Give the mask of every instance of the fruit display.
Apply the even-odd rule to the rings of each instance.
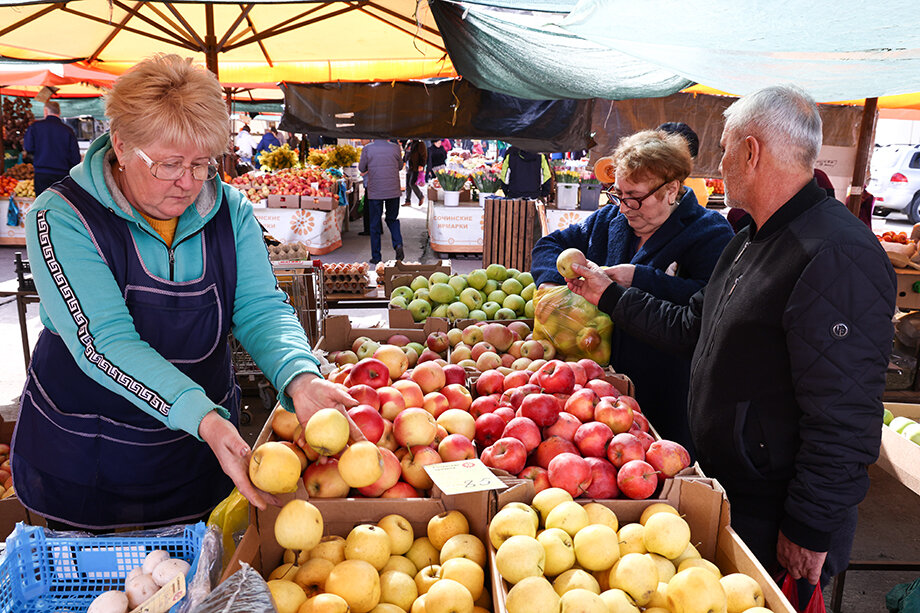
[[[18,183],[18,179],[5,175],[0,177],[0,198],[6,197],[10,196],[13,192]]]
[[[674,507],[666,503],[656,503],[644,509],[638,522],[620,526],[617,515],[610,506],[595,502],[580,505],[563,489],[551,488],[535,494],[530,505],[512,501],[495,514],[489,525],[489,544],[494,554],[494,563],[505,584],[495,590],[506,588],[505,607],[508,613],[556,613],[568,611],[637,613],[641,610],[658,613],[720,612],[725,613],[766,613],[764,592],[754,578],[741,573],[723,575],[714,563],[701,557],[693,542],[690,526]]]
[[[724,195],[724,183],[722,179],[716,178],[705,178],[705,184],[711,196],[713,194]]]
[[[34,166],[30,163],[21,163],[13,166],[6,171],[3,176],[19,180],[30,179],[34,179]]]
[[[359,523],[346,534],[323,536],[325,526],[322,513],[308,501],[294,500],[283,506],[274,525],[275,540],[285,549],[281,564],[269,572],[266,577],[276,610],[280,613],[330,612],[377,613],[419,612],[432,613],[491,612],[492,602],[486,572],[486,548],[482,540],[470,533],[469,519],[459,510],[444,511],[415,526],[405,517],[396,513],[385,515],[374,523]]]
[[[0,123],[3,127],[2,134],[2,149],[15,149],[21,151],[23,139],[26,131],[35,119],[31,109],[31,101],[25,97],[3,97],[0,109]]]
[[[269,256],[271,261],[294,260],[305,260],[309,258],[309,249],[303,242],[290,242],[277,245],[268,245]]]
[[[34,188],[34,180],[30,179],[18,181],[12,193],[13,197],[27,197],[34,198],[36,194]]]
[[[155,550],[147,554],[142,565],[135,568],[129,572],[125,580],[124,591],[116,590],[107,591],[96,597],[87,609],[87,613],[125,613],[139,607],[175,578],[178,574],[185,575],[190,571],[190,563],[178,558],[171,558],[168,552],[163,550]]]
[[[0,500],[8,498],[15,495],[15,490],[13,484],[13,479],[11,473],[11,463],[10,456],[11,450],[9,444],[0,444],[0,485]]]
[[[241,175],[231,180],[231,185],[242,190],[250,201],[257,202],[273,194],[310,196],[317,197],[332,197],[337,190],[336,179],[328,175],[318,168],[289,168],[270,173],[253,172]]]
[[[408,309],[414,321],[421,322],[430,317],[443,317],[453,321],[461,319],[490,320],[507,320],[534,317],[534,304],[533,299],[536,288],[531,274],[491,263],[486,269],[477,269],[467,274],[447,274],[439,271],[427,277],[417,275],[408,286],[395,287],[390,294],[390,307]]]
[[[369,283],[369,263],[345,263],[323,264],[324,276],[324,288],[326,293],[363,293],[367,291]]]

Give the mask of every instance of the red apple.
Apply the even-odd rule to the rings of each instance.
[[[402,379],[393,383],[392,387],[398,390],[402,394],[406,407],[412,407],[419,408],[423,405],[424,395],[420,386],[412,380]]]
[[[442,459],[436,450],[426,445],[409,446],[409,453],[404,456],[400,461],[402,472],[402,478],[416,489],[423,490],[428,490],[434,485],[424,467],[433,464],[441,463]]]
[[[488,371],[482,373],[476,381],[476,391],[479,396],[483,396],[504,391],[504,382],[505,376],[496,371]]]
[[[585,493],[588,498],[595,499],[607,499],[616,498],[618,494],[617,477],[617,470],[608,460],[597,457],[589,457],[585,459],[591,469],[592,476],[591,483]]]
[[[635,398],[627,395],[620,395],[618,396],[624,400],[622,401],[630,406],[634,412],[641,413],[641,410],[639,404]]]
[[[484,449],[493,443],[501,437],[506,425],[505,419],[494,413],[484,413],[475,419],[475,440],[480,449]]]
[[[339,498],[348,496],[350,488],[340,475],[337,466],[337,460],[333,458],[326,458],[322,461],[310,464],[303,473],[303,482],[308,494],[312,498]]]
[[[540,427],[544,427],[552,425],[556,420],[560,412],[558,403],[556,398],[548,394],[532,394],[525,397],[520,405],[521,411],[523,416],[531,419]]]
[[[513,332],[517,334],[519,337],[523,338],[532,332],[531,331],[530,326],[524,321],[515,320],[508,323],[507,327]]]
[[[517,388],[511,388],[503,393],[500,400],[500,404],[505,404],[515,409],[519,408],[525,397],[531,394],[536,394],[540,392],[539,386],[529,383]]]
[[[450,407],[447,399],[441,392],[429,392],[424,398],[422,408],[430,413],[436,419],[445,411]]]
[[[522,386],[528,383],[530,377],[530,373],[526,371],[515,371],[504,376],[503,389],[505,391]]]
[[[690,465],[690,457],[688,451],[681,445],[675,442],[668,440],[660,440],[652,443],[646,453],[646,461],[659,472],[661,478],[665,478],[672,477],[682,470]]]
[[[653,436],[650,433],[639,430],[634,432],[630,432],[640,441],[644,451],[647,452],[651,445],[655,440]]]
[[[483,330],[480,326],[470,325],[463,329],[461,337],[463,342],[472,348],[476,343],[483,341]]]
[[[587,387],[595,391],[600,398],[603,398],[607,396],[612,396],[616,397],[620,396],[618,390],[610,383],[602,379],[596,379],[590,380],[586,383],[586,387]]]
[[[421,497],[421,493],[412,486],[404,481],[400,481],[383,493],[380,497],[383,498],[417,498]]]
[[[500,352],[506,352],[514,342],[512,331],[505,325],[498,323],[487,323],[483,328],[483,337],[484,341],[494,346]]]
[[[354,365],[349,374],[352,385],[368,385],[375,389],[389,385],[390,381],[390,374],[387,365],[375,358],[364,358]]]
[[[489,343],[481,341],[471,347],[471,360],[477,361],[482,354],[488,352],[495,353],[497,356],[497,351],[495,347]]]
[[[567,362],[568,366],[572,369],[575,377],[575,386],[583,386],[587,383],[587,378],[586,373],[583,367],[577,362]]]
[[[417,361],[417,365],[419,364],[438,361],[441,355],[427,348],[425,348],[418,358]]]
[[[517,476],[524,479],[531,479],[534,483],[534,488],[537,493],[547,488],[551,487],[548,476],[548,472],[545,468],[538,466],[527,466]]]
[[[608,443],[612,438],[614,434],[608,426],[603,423],[595,421],[584,424],[580,426],[574,437],[574,442],[583,456],[602,458],[606,457],[606,448]]]
[[[548,467],[548,474],[551,485],[566,490],[573,498],[582,495],[590,485],[592,476],[591,468],[584,458],[574,453],[562,453],[551,460]]]
[[[449,348],[450,344],[449,339],[446,333],[442,331],[434,332],[429,334],[426,340],[426,344],[429,349],[436,353],[441,354]]]
[[[645,456],[645,452],[639,439],[635,436],[629,433],[619,433],[614,436],[608,444],[606,454],[607,457],[615,467],[619,468],[623,466],[627,463],[634,460],[644,460]]]
[[[393,432],[397,442],[402,446],[408,447],[431,444],[436,433],[437,425],[432,414],[422,408],[408,408],[399,413],[393,422]]]
[[[520,349],[521,357],[525,357],[532,360],[543,359],[544,357],[544,346],[538,341],[530,339],[532,340],[525,340]]]
[[[506,426],[502,434],[503,438],[509,437],[514,438],[522,442],[525,448],[527,453],[529,453],[538,447],[542,439],[540,429],[533,420],[526,417],[514,417]],[[516,473],[520,471],[508,471]]]
[[[511,355],[516,359],[522,357],[521,348],[525,341],[521,340],[515,340],[509,348],[508,347],[507,353]]]
[[[523,470],[526,461],[527,453],[523,443],[519,439],[508,437],[502,437],[483,451],[481,459],[486,466],[501,469],[513,474],[518,474]]]
[[[391,421],[384,419],[384,431],[377,443],[377,446],[383,448],[394,451],[400,447],[393,433],[393,425]]]
[[[620,467],[617,473],[617,484],[620,491],[626,496],[633,499],[647,499],[653,494],[658,484],[658,477],[654,468],[646,462],[641,460],[632,460]]]
[[[601,400],[595,407],[594,419],[599,422],[606,424],[615,434],[626,432],[632,427],[634,416],[633,412],[627,404],[617,401],[613,404],[608,400]]]
[[[461,385],[465,387],[466,383],[466,372],[464,368],[454,363],[442,367],[445,375],[445,384],[448,385],[454,384]]]
[[[500,406],[492,413],[499,416],[506,424],[510,422],[515,416],[514,410],[509,406]]]
[[[370,405],[359,405],[348,410],[347,413],[364,435],[367,440],[376,444],[382,438],[385,428],[385,421],[379,412]]]
[[[573,393],[566,402],[564,407],[564,411],[575,416],[583,423],[593,420],[595,417],[595,408],[600,401],[600,399],[592,389],[582,389]]]
[[[398,414],[406,408],[404,397],[399,390],[390,386],[379,388],[378,392],[380,399],[380,412],[383,418],[393,421]]]
[[[566,363],[559,360],[551,360],[537,371],[534,376],[536,380],[534,382],[541,386],[546,393],[563,393],[568,394],[572,393],[575,382],[574,373]]]
[[[649,432],[649,422],[647,418],[641,412],[633,411],[632,413],[633,421],[630,425],[630,429],[636,428],[641,431],[645,432]]]
[[[348,388],[349,395],[359,403],[369,405],[378,410],[380,409],[380,404],[379,395],[376,389],[368,385],[362,384],[354,385]]]
[[[439,390],[445,385],[446,381],[443,367],[436,363],[432,362],[425,362],[418,365],[412,370],[411,379],[418,384],[424,394]]]
[[[471,441],[464,434],[450,434],[439,443],[437,450],[443,461],[447,462],[460,460],[473,459],[477,457],[476,450]]]
[[[604,375],[603,368],[594,361],[588,358],[585,358],[578,360],[578,364],[584,369],[586,376],[586,380],[589,381],[597,379],[603,379]]]
[[[547,468],[554,457],[564,453],[580,455],[577,447],[572,442],[557,436],[550,436],[539,444],[534,453],[534,460],[539,467]]]
[[[468,412],[472,404],[472,398],[469,391],[464,385],[456,383],[451,383],[442,388],[440,392],[447,400],[450,408],[455,409],[459,409]]]
[[[437,424],[435,436],[432,443],[428,446],[436,450],[441,442],[450,434],[445,427],[440,424]]]
[[[499,406],[499,400],[500,396],[497,394],[491,394],[487,395],[481,396],[472,401],[469,412],[475,419],[484,414],[491,413]]]
[[[388,449],[381,448],[380,452],[383,459],[383,473],[379,479],[369,486],[358,488],[358,490],[364,497],[379,497],[386,491],[395,485],[398,481],[401,475],[401,468],[400,461],[393,452]]]
[[[343,384],[349,375],[350,371],[354,364],[348,363],[337,369],[329,374],[328,379],[332,382],[338,384]]]
[[[505,353],[500,355],[501,364],[500,365],[505,368],[511,369],[511,367],[515,361],[516,357],[509,353]]]
[[[563,412],[558,415],[556,422],[550,426],[543,428],[543,434],[544,438],[551,436],[559,436],[570,441],[574,441],[575,433],[582,424],[580,420],[572,414]]]
[[[408,337],[402,334],[393,334],[387,341],[387,343],[393,345],[400,347],[407,345],[411,341]]]

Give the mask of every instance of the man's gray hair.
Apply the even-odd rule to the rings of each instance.
[[[779,85],[765,88],[742,97],[727,108],[724,112],[726,131],[747,131],[760,138],[777,158],[809,169],[813,168],[822,144],[822,121],[815,102],[805,91],[793,85]]]
[[[54,115],[60,115],[60,107],[59,103],[53,100],[49,100],[43,104],[47,108],[48,112]]]

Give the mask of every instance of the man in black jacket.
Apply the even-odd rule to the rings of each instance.
[[[795,87],[771,87],[744,97],[725,110],[721,166],[728,205],[746,210],[754,220],[727,245],[707,285],[682,307],[615,284],[593,265],[575,270],[586,278],[569,282],[570,287],[611,314],[616,325],[659,346],[692,355],[689,412],[690,429],[702,469],[723,483],[732,506],[732,524],[770,572],[784,568],[802,584],[824,583],[847,566],[856,522],[856,509],[869,487],[867,469],[879,453],[885,373],[891,346],[896,281],[890,262],[873,234],[839,202],[829,197],[813,179],[813,166],[822,142],[821,121],[814,101]]]

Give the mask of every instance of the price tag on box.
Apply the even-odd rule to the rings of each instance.
[[[428,465],[424,468],[433,481],[444,494],[454,495],[494,489],[501,489],[508,487],[497,477],[478,459],[472,459]]]
[[[173,579],[163,586],[153,596],[130,612],[131,613],[166,613],[186,595],[186,587],[185,576],[181,573],[176,575]]]

